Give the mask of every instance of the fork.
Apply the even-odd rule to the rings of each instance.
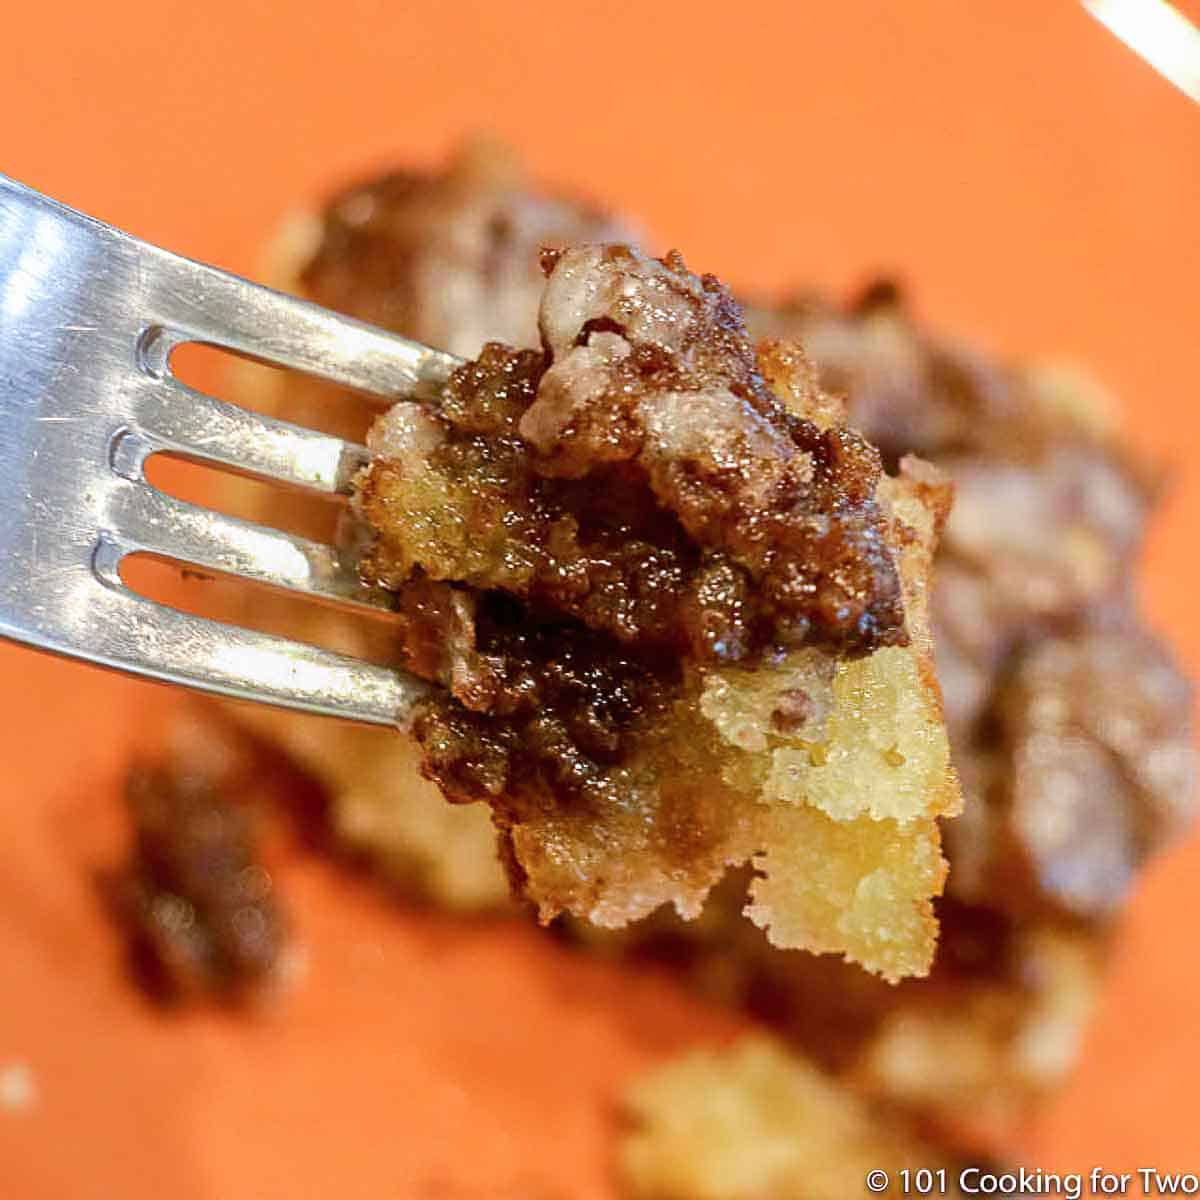
[[[369,454],[363,446],[240,408],[184,385],[172,372],[171,354],[182,343],[202,343],[381,397],[425,394],[445,379],[459,359],[154,247],[0,175],[0,636],[76,659],[226,696],[377,724],[404,726],[429,685],[407,674],[302,643],[181,612],[141,596],[124,584],[119,567],[127,555],[140,552],[352,608],[387,608],[387,600],[362,586],[333,547],[186,503],[149,484],[144,470],[151,455],[166,452],[322,494],[345,495]]]

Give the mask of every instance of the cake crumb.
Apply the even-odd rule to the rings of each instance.
[[[29,1110],[36,1104],[37,1098],[36,1080],[28,1064],[18,1061],[0,1064],[0,1110],[15,1113]]]

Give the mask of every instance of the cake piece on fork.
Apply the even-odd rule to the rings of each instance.
[[[489,803],[512,881],[548,921],[564,910],[603,926],[621,926],[668,902],[692,916],[728,867],[751,860],[756,870],[746,911],[776,945],[839,953],[890,979],[928,971],[937,934],[931,903],[944,881],[937,820],[960,806],[932,664],[926,609],[930,562],[950,492],[934,469],[912,458],[887,477],[875,448],[846,426],[839,403],[821,392],[800,348],[776,342],[754,349],[735,301],[716,279],[692,275],[676,253],[656,261],[623,244],[592,244],[547,253],[540,316],[541,352],[490,344],[430,401],[399,401],[370,435],[374,459],[359,481],[356,510],[371,533],[360,564],[364,578],[395,593],[407,667],[445,686],[414,724],[427,772],[451,799]]]

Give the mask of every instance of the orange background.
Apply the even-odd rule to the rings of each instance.
[[[1007,352],[1066,354],[1090,364],[1123,398],[1136,443],[1176,469],[1175,486],[1149,544],[1145,600],[1193,672],[1200,666],[1196,532],[1200,524],[1200,112],[1067,0],[941,0],[616,4],[429,3],[114,0],[8,6],[0,53],[0,170],[153,241],[248,274],[279,215],[349,176],[388,162],[438,160],[464,132],[484,128],[514,142],[539,176],[619,203],[701,268],[757,289],[811,281],[843,290],[877,267],[901,273],[927,319]],[[534,931],[407,912],[319,861],[292,864],[282,882],[310,956],[309,980],[275,1017],[155,1016],[127,986],[89,875],[120,843],[116,785],[124,762],[173,693],[2,647],[0,749],[7,781],[0,818],[0,1063],[28,1063],[39,1094],[27,1112],[0,1112],[0,1197],[41,1197],[472,1198],[610,1197],[611,1098],[631,1073],[674,1049],[737,1026],[651,974],[633,978],[568,954]],[[1195,840],[1150,870],[1131,908],[1105,1000],[1077,1077],[1020,1146],[1045,1167],[1199,1169],[1200,979],[1194,925],[1200,846]]]

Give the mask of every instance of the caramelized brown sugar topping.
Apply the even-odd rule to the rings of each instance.
[[[488,345],[479,359],[457,370],[436,406],[398,405],[375,432],[374,447],[381,460],[364,484],[362,510],[380,536],[365,566],[371,580],[395,587],[420,570],[426,577],[504,592],[555,618],[568,617],[625,645],[713,662],[738,662],[774,650],[822,643],[836,653],[857,653],[907,641],[898,573],[876,492],[881,472],[877,453],[858,435],[843,428],[823,428],[785,408],[765,384],[735,303],[718,281],[693,277],[677,257],[653,261],[624,246],[580,247],[552,260],[541,314],[546,353]],[[407,519],[395,522],[388,505],[398,505]]]
[[[798,350],[771,345],[756,356],[735,303],[718,280],[689,274],[678,254],[653,260],[624,245],[592,245],[546,254],[540,353],[492,345],[455,373],[434,403],[399,402],[372,431],[373,462],[361,479],[356,507],[375,537],[360,565],[365,579],[395,592],[410,668],[446,687],[414,723],[428,771],[452,798],[490,802],[512,877],[548,918],[564,908],[602,924],[619,925],[667,900],[692,913],[727,866],[787,845],[755,888],[750,915],[784,944],[845,952],[892,977],[926,969],[934,938],[928,900],[943,878],[934,817],[958,804],[928,653],[923,600],[933,542],[949,498],[942,482],[919,463],[907,464],[899,479],[884,477],[876,450],[844,425]],[[807,890],[810,912],[794,907]]]

